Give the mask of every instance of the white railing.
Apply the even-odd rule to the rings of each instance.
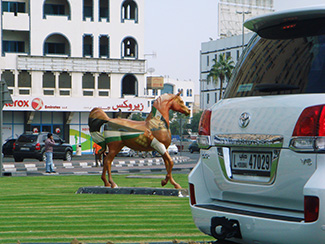
[[[123,74],[127,73],[140,74],[145,74],[145,60],[130,60],[120,59],[84,58],[57,57],[43,56],[17,56],[17,69],[24,70],[51,71],[61,71],[63,70],[69,72],[94,72],[99,73],[103,72],[110,73],[116,73]]]

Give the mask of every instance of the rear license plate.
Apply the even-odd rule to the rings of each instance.
[[[21,147],[21,151],[29,151],[29,148],[27,147]]]
[[[266,176],[266,177],[270,176],[272,161],[272,153],[270,152],[254,152],[250,153],[246,152],[233,152],[232,155],[232,160],[231,164],[232,174],[250,175],[255,176]]]

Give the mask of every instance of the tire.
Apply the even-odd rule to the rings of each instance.
[[[69,161],[68,162],[72,161],[72,152],[70,151],[66,151],[65,155],[63,160],[65,161]]]
[[[21,162],[25,159],[24,158],[18,157],[14,157],[14,161],[17,162]]]
[[[42,152],[41,157],[40,156],[39,161],[42,161],[40,162],[44,161],[45,162],[46,161],[46,157],[45,152]]]

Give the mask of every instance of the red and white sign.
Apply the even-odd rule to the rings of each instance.
[[[61,132],[60,128],[56,128],[55,130],[56,134],[59,134]]]
[[[32,100],[32,108],[37,111],[41,110],[42,109],[44,104],[42,99],[40,98],[36,98]]]
[[[39,131],[37,127],[34,127],[33,129],[33,133],[38,133]]]

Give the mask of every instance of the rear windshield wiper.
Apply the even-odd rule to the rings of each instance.
[[[295,85],[285,84],[269,83],[265,83],[263,84],[259,84],[255,85],[254,91],[255,90],[256,90],[260,92],[269,92],[280,91],[295,90],[299,89],[299,87]]]

